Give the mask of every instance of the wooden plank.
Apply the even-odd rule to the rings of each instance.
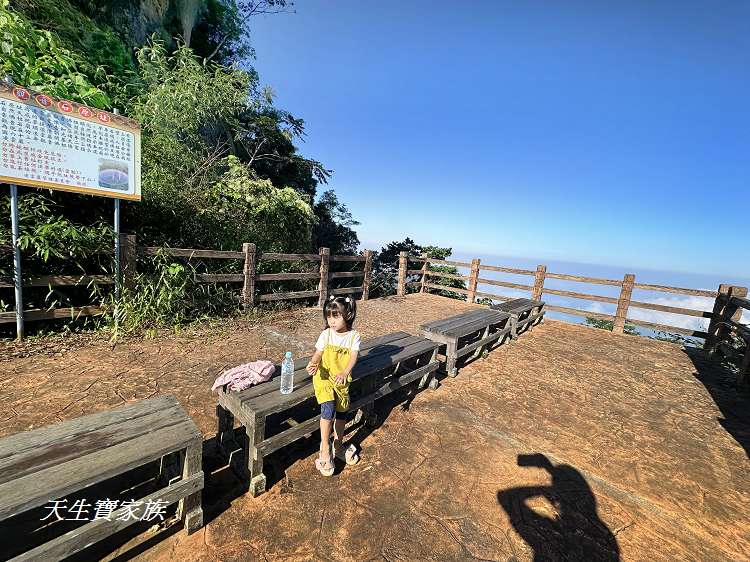
[[[517,316],[526,312],[528,312],[535,308],[542,306],[543,302],[525,298],[517,298],[498,305],[491,305],[492,310],[504,311]]]
[[[745,309],[750,311],[750,299],[744,298],[743,297],[731,296],[731,301],[734,305]]]
[[[0,507],[0,521],[24,511],[43,505],[51,499],[59,498],[160,458],[166,454],[185,447],[196,438],[196,429],[194,423],[182,423],[166,428],[158,433],[158,439],[152,434],[146,434],[129,441],[124,445],[107,448],[28,475],[0,485],[0,498],[4,498]]]
[[[318,290],[313,290],[311,291],[305,291],[281,293],[275,293],[260,295],[259,299],[261,302],[268,301],[272,301],[290,299],[296,299],[314,297],[318,297],[320,293]]]
[[[475,296],[483,297],[495,300],[500,300],[504,301],[516,299],[518,297],[514,297],[485,292],[477,291]]]
[[[501,330],[497,331],[482,339],[469,345],[467,345],[457,350],[457,357],[460,358],[481,347],[490,344],[495,341],[506,335],[511,335],[512,327],[510,323]]]
[[[491,285],[524,290],[528,290],[530,291],[534,289],[534,287],[530,285],[512,283],[503,281],[493,280],[488,279],[478,278],[478,283],[482,283]]]
[[[372,278],[372,256],[373,252],[370,250],[365,250],[364,255],[365,259],[364,268],[364,272],[365,274],[362,283],[362,291],[361,300],[369,300],[369,291]]]
[[[366,260],[366,257],[363,255],[331,255],[331,262],[362,262]]]
[[[417,281],[415,282],[409,282],[404,285],[406,286],[422,286],[422,282],[421,281]]]
[[[317,262],[321,261],[321,254],[296,254],[274,253],[263,253],[259,255],[261,260],[292,261],[308,261]]]
[[[368,403],[383,397],[400,388],[417,380],[425,375],[435,371],[439,368],[439,361],[433,361],[433,362],[397,377],[395,376],[382,386],[373,394],[362,398],[353,402],[350,406],[350,410],[355,410]]]
[[[612,332],[616,334],[624,334],[624,329],[625,321],[630,303],[634,282],[635,284],[635,274],[625,274],[623,280],[620,294],[613,324]]]
[[[711,318],[713,315],[711,311],[703,311],[678,307],[663,305],[652,303],[636,301],[630,300],[630,306],[633,307],[654,310],[676,314],[707,318]]]
[[[407,275],[421,275],[423,271],[422,269],[411,269],[406,271]],[[9,286],[13,286],[12,284]]]
[[[12,559],[12,562],[27,562],[42,560],[61,560],[139,521],[145,511],[147,504],[160,500],[168,505],[173,504],[183,498],[204,488],[204,477],[202,471],[185,479],[180,480],[162,489],[141,498],[141,504],[132,508],[124,507],[112,512],[110,519],[97,519],[70,531],[52,540],[22,554]],[[135,514],[135,517],[124,518],[128,511]]]
[[[450,265],[469,268],[471,267],[471,262],[463,262],[447,260],[443,260],[430,258],[415,258],[409,257],[408,259],[412,261],[426,261],[432,264],[441,265]]]
[[[329,295],[334,295],[351,294],[361,292],[363,292],[363,287],[349,287],[334,289],[330,289],[328,292]]]
[[[424,283],[424,287],[431,288],[441,290],[449,291],[468,295],[469,291],[464,289],[441,285],[430,283]]]
[[[365,273],[364,271],[354,271],[350,272],[333,272],[329,274],[329,279],[348,278],[363,277]]]
[[[701,296],[714,298],[718,295],[717,291],[683,288],[659,285],[640,283],[634,283],[633,288],[661,292],[665,292],[683,294],[695,296]]]
[[[706,338],[708,334],[706,332],[693,330],[684,328],[661,324],[648,322],[627,317],[626,322],[639,326],[655,330],[675,333],[700,338]]]
[[[55,275],[51,276],[43,276],[26,280],[23,282],[23,286],[28,287],[66,286],[86,286],[90,284],[101,284],[99,285],[113,284],[113,277],[106,275]],[[0,288],[13,288],[15,284],[6,282],[0,281]]]
[[[243,283],[245,278],[243,274],[196,274],[196,279],[198,282],[215,283],[236,283],[234,282]]]
[[[490,326],[496,325],[508,320],[510,318],[510,314],[503,312],[496,312],[493,316],[456,326],[452,326],[443,332],[446,336],[459,338]]]
[[[253,243],[243,243],[243,253],[244,257],[243,270],[243,275],[244,279],[241,297],[242,306],[247,309],[255,306],[256,300],[257,257],[257,246]]]
[[[318,307],[325,309],[326,302],[328,298],[328,291],[330,280],[330,249],[324,247],[319,250],[321,262],[319,270],[318,297]]]
[[[449,317],[440,319],[420,325],[420,329],[431,331],[440,331],[441,328],[458,320],[465,319],[472,319],[486,316],[487,314],[493,312],[488,308],[482,308],[468,311],[463,313],[456,314]]]
[[[577,309],[546,304],[545,306],[547,310],[569,314],[584,317],[590,317],[602,320],[614,321],[614,315],[585,311]]]
[[[522,275],[528,275],[535,276],[537,271],[532,270],[512,268],[496,266],[481,264],[479,269],[491,271],[508,273]]]
[[[550,278],[566,280],[575,281],[593,284],[615,286],[622,287],[622,280],[614,280],[581,276],[564,274],[550,273],[546,273],[546,278]]]
[[[586,294],[577,292],[560,290],[543,287],[542,290],[542,294],[550,294],[554,295],[565,296],[592,301],[609,303],[612,304],[616,304],[620,301],[618,298],[608,297],[597,295]],[[630,304],[634,304],[632,300]]]
[[[263,274],[257,275],[256,278],[260,281],[273,281],[296,280],[309,280],[314,279],[316,280],[320,278],[320,272],[310,272],[308,273],[285,273]]]
[[[466,275],[461,275],[451,274],[443,272],[434,271],[430,270],[426,270],[425,275],[439,277],[456,280],[460,280],[462,281],[471,279]],[[423,272],[419,269],[420,274]]]
[[[200,258],[223,259],[244,259],[244,253],[240,251],[226,251],[199,249],[191,249],[152,247],[138,247],[138,253],[149,255],[156,255],[160,253],[175,257]]]
[[[24,311],[24,319],[30,321],[37,320],[60,319],[77,319],[80,317],[93,316],[103,314],[103,308],[96,306],[84,306],[82,307],[60,308],[49,310],[32,309]],[[0,323],[4,323],[15,322],[15,312],[4,312],[0,314]]]
[[[47,446],[58,442],[67,436],[84,435],[96,428],[105,429],[124,420],[130,420],[135,423],[140,418],[147,415],[153,411],[172,409],[179,407],[179,403],[173,395],[163,395],[120,406],[113,409],[86,415],[62,422],[28,431],[17,433],[0,439],[0,461],[15,455],[24,453],[25,451]]]

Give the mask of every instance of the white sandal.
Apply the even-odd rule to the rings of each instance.
[[[334,456],[339,459],[343,461],[348,465],[354,465],[358,463],[360,459],[356,448],[352,443],[348,447],[342,450],[337,450],[334,446]]]

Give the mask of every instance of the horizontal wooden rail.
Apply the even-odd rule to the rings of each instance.
[[[295,254],[273,253],[264,253],[258,252],[260,260],[292,261],[310,261],[317,262],[321,261],[321,254]]]
[[[50,310],[34,309],[24,310],[23,314],[25,319],[30,320],[72,319],[83,317],[99,315],[103,313],[103,309],[98,306],[82,306],[84,307],[58,308]],[[4,312],[0,314],[0,323],[14,323],[16,320],[16,312]]]
[[[241,274],[196,274],[196,281],[200,282],[211,283],[230,283],[243,282],[245,277]]]
[[[599,278],[553,273],[548,272],[544,275],[548,278],[582,282],[586,283],[613,286],[622,286],[622,280],[612,280]]]
[[[409,256],[408,259],[410,261],[421,262],[425,262],[432,263],[438,265],[451,265],[461,267],[471,267],[471,263],[455,261],[437,259],[429,258],[415,257]]]
[[[618,298],[608,297],[598,295],[594,295],[555,289],[550,289],[543,286],[542,291],[543,294],[548,294],[571,297],[581,299],[618,305]]]
[[[432,276],[450,279],[455,280],[466,280],[470,278],[464,275],[460,275],[452,274],[441,272],[427,270],[423,273],[428,276]]]
[[[85,286],[90,283],[95,284],[112,284],[113,280],[111,276],[103,275],[56,275],[52,276],[44,276],[23,281],[23,287],[30,287],[65,286]],[[0,281],[0,288],[13,288],[15,284],[6,282]]]
[[[712,318],[713,316],[712,312],[671,306],[645,302],[635,301],[630,300],[630,306],[632,307],[659,311],[690,316],[708,318]]]
[[[285,273],[263,274],[256,275],[259,281],[272,281],[318,279],[320,278],[320,272],[310,272],[308,273]]]
[[[508,273],[522,275],[529,275],[533,276],[536,272],[531,270],[512,268],[495,266],[480,264],[479,266],[479,270],[486,270],[491,271]]]
[[[478,283],[487,284],[495,286],[499,286],[508,288],[512,288],[524,290],[532,290],[533,286],[523,284],[519,284],[502,281],[479,278],[477,278]]]
[[[601,320],[613,321],[616,316],[607,314],[588,311],[565,307],[546,304],[545,306],[548,310],[584,317],[590,317]]]
[[[423,272],[423,270],[421,269],[410,269],[412,270],[408,270],[405,272],[409,275],[420,274],[420,276]]]
[[[349,287],[334,289],[330,289],[328,292],[329,295],[337,295],[357,293],[363,291],[363,287]]]
[[[707,290],[683,288],[666,286],[640,283],[634,283],[633,287],[638,289],[654,291],[684,294],[694,296],[701,296],[714,298],[718,295],[718,291],[711,291]]]
[[[214,250],[192,249],[169,248],[163,247],[139,247],[137,252],[146,255],[155,255],[162,254],[177,257],[200,258],[225,259],[244,259],[244,253],[236,251],[224,251]]]
[[[424,287],[435,289],[449,291],[458,293],[463,294],[468,294],[470,291],[466,290],[453,287],[442,285],[430,283],[424,283]]]
[[[732,304],[733,304],[747,310],[750,310],[750,299],[740,297],[736,297],[732,296],[731,299]]]
[[[479,291],[476,291],[475,294],[477,296],[491,299],[505,301],[514,299],[518,297],[512,297],[504,295],[500,295],[496,294],[483,292]]]
[[[668,325],[649,322],[637,319],[627,318],[626,322],[642,327],[648,328],[654,330],[680,334],[700,338],[706,338],[708,334],[705,332]]]
[[[329,261],[336,262],[360,262],[366,260],[365,256],[359,255],[351,255],[353,256],[345,255],[332,255]]]
[[[363,277],[366,273],[363,271],[354,271],[350,272],[333,272],[329,274],[329,279],[346,278]]]
[[[317,290],[312,291],[305,291],[281,293],[276,293],[266,294],[260,295],[260,302],[292,299],[297,299],[313,297],[318,297],[321,292]]]

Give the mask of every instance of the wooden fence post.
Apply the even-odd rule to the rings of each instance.
[[[329,271],[330,257],[330,248],[320,248],[319,253],[321,257],[319,291],[320,293],[318,306],[323,307],[328,296]]]
[[[425,258],[421,270],[420,293],[424,293],[426,289],[425,284],[427,281],[427,272],[429,268],[429,263],[427,260],[428,256],[423,253],[421,257]]]
[[[133,234],[120,234],[121,262],[122,286],[127,290],[133,290],[135,286],[135,280],[137,272],[137,237]]]
[[[362,295],[361,300],[368,300],[369,296],[369,289],[371,281],[372,267],[372,250],[365,250],[364,253],[365,260],[364,267],[364,273],[362,289]]]
[[[613,333],[620,334],[624,334],[624,328],[633,288],[635,280],[635,274],[626,274],[623,280],[622,287],[613,324]]]
[[[398,275],[397,296],[404,296],[406,292],[406,282],[407,260],[408,253],[406,251],[402,251],[399,255],[399,271]]]
[[[472,304],[475,302],[479,271],[480,269],[480,258],[473,258],[471,264],[469,278],[467,301]]]
[[[541,300],[546,273],[546,265],[538,265],[536,271],[534,284],[531,296],[532,300]]]
[[[707,336],[704,342],[703,350],[709,357],[715,352],[718,341],[718,331],[721,325],[720,323],[723,319],[723,312],[725,307],[728,302],[728,296],[731,286],[728,284],[720,284],[718,290],[707,331]]]
[[[243,243],[243,252],[245,257],[244,268],[243,267],[244,280],[242,296],[242,303],[245,308],[251,308],[255,306],[255,287],[257,263],[257,252],[256,245],[252,243]]]

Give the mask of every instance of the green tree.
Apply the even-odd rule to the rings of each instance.
[[[352,216],[346,205],[340,202],[333,190],[326,190],[314,205],[314,211],[317,218],[317,223],[314,234],[315,247],[329,247],[332,254],[356,254],[359,244],[359,239],[352,227],[359,224]]]

